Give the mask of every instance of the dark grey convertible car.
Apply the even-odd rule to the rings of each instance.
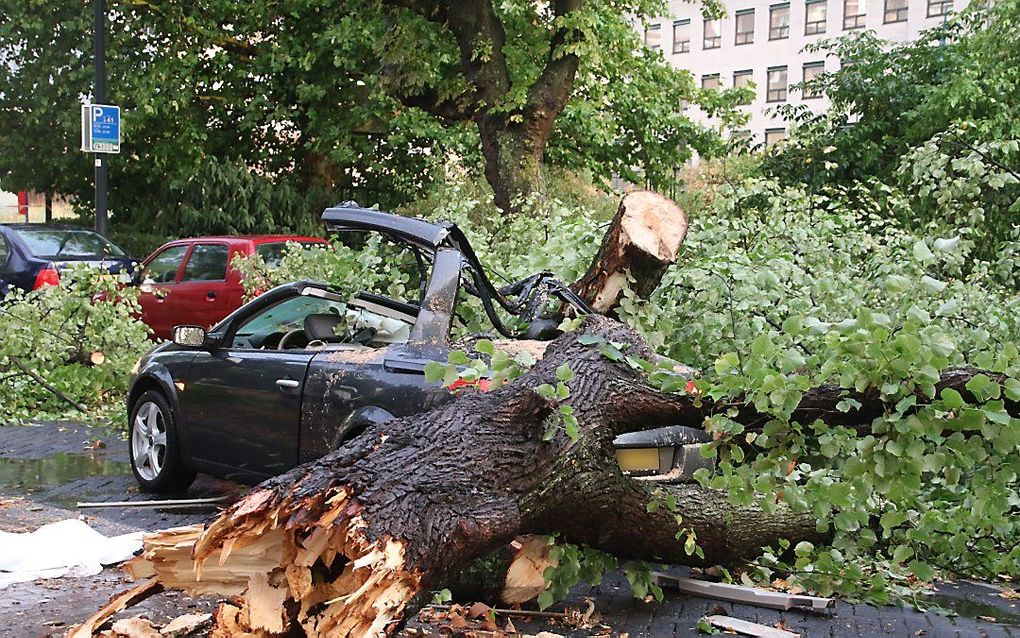
[[[172,491],[187,488],[198,471],[246,482],[260,481],[330,452],[372,424],[420,412],[451,399],[450,391],[425,379],[424,368],[431,361],[446,361],[458,293],[478,295],[495,331],[508,338],[547,339],[556,334],[556,322],[541,315],[551,297],[573,305],[580,314],[591,312],[587,304],[545,272],[498,291],[492,286],[462,232],[453,224],[439,224],[363,208],[352,203],[325,210],[323,218],[329,230],[344,233],[378,233],[408,252],[419,283],[415,301],[397,300],[367,291],[338,290],[322,282],[302,281],[282,285],[250,301],[207,332],[196,326],[176,326],[173,341],[156,347],[139,361],[128,399],[130,461],[139,484],[148,491]],[[636,474],[688,476],[698,456],[690,452],[701,439],[688,428],[666,428],[628,435],[616,440],[621,467]],[[498,310],[515,317],[515,330],[503,324]]]

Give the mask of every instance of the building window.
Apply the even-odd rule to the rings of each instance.
[[[786,137],[786,132],[784,128],[765,129],[765,143],[767,147],[775,144],[785,139]]]
[[[703,75],[701,80],[701,84],[703,89],[716,89],[720,88],[720,74],[715,74]]]
[[[753,9],[738,11],[735,15],[736,32],[735,37],[735,44],[737,45],[753,43],[754,37],[754,19],[755,13]]]
[[[775,67],[768,69],[767,76],[767,102],[779,102],[787,100],[788,81],[787,66]]]
[[[865,27],[866,9],[866,0],[844,0],[844,13],[843,26],[844,30],[849,30]]]
[[[811,0],[806,3],[805,24],[805,35],[823,34],[826,30],[827,6],[827,0]]]
[[[733,75],[733,86],[736,88],[750,86],[753,80],[753,74],[752,70],[743,70],[741,71],[735,71]]]
[[[720,20],[709,20],[705,19],[704,24],[703,49],[710,49],[719,48],[721,45]]]
[[[789,3],[770,6],[769,39],[771,40],[784,39],[789,37]]]
[[[927,17],[938,17],[947,15],[953,11],[953,0],[928,0],[927,7]]]
[[[822,93],[816,88],[807,85],[814,80],[824,72],[824,61],[818,62],[807,63],[803,65],[803,82],[805,86],[802,87],[802,95],[803,99],[812,99],[822,97]]]
[[[732,131],[730,137],[730,141],[733,146],[739,149],[745,149],[751,145],[753,141],[750,130],[744,129]]]
[[[690,19],[674,21],[673,26],[673,54],[690,52]]]
[[[748,87],[752,89],[753,79],[753,75],[752,70],[743,70],[739,71],[735,71],[733,75],[733,84],[734,88]],[[751,104],[754,98],[752,97],[748,97],[740,102],[745,105]]]
[[[885,0],[884,23],[892,23],[906,21],[908,12],[908,0]]]
[[[655,24],[648,27],[645,32],[645,43],[648,48],[655,50],[659,50],[661,47],[661,24]]]

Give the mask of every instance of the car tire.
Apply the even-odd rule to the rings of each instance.
[[[180,440],[174,413],[164,395],[156,390],[149,390],[142,394],[134,404],[129,421],[128,452],[133,474],[144,492],[177,492],[185,490],[194,480],[196,473],[185,467],[181,459]]]

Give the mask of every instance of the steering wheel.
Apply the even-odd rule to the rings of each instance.
[[[298,334],[304,334],[304,329],[297,329],[286,333],[280,340],[277,346],[276,350],[285,350],[290,341]]]

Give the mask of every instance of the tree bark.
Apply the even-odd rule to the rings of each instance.
[[[520,378],[491,393],[471,392],[431,412],[374,426],[339,451],[264,483],[204,528],[187,528],[149,535],[143,557],[130,568],[136,576],[156,576],[164,585],[199,592],[242,596],[251,629],[278,633],[297,624],[311,636],[364,636],[393,634],[429,588],[436,588],[477,557],[507,544],[518,535],[560,533],[564,540],[596,547],[625,558],[708,565],[755,554],[761,546],[782,538],[820,540],[812,516],[780,508],[773,513],[730,505],[724,494],[692,485],[663,486],[626,477],[617,466],[612,441],[620,433],[660,425],[673,410],[671,398],[644,384],[637,372],[578,342],[578,333],[567,333],[551,343],[536,366]],[[567,401],[578,418],[580,435],[575,442],[559,429],[549,442],[542,435],[559,406],[532,390],[542,383],[556,383],[556,368],[566,362],[574,372]],[[608,318],[593,316],[585,321],[583,332],[631,345],[633,355],[653,355],[635,332]],[[684,526],[696,532],[705,560],[685,554],[674,513],[664,508],[648,513],[649,502],[662,496],[658,489],[675,495]]]

